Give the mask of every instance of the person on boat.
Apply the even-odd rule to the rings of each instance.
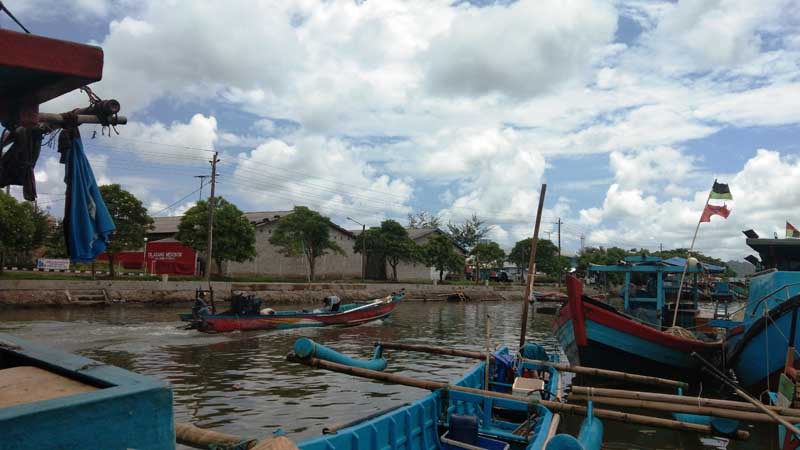
[[[205,301],[205,296],[204,292],[200,292],[197,296],[194,304],[192,310],[193,315],[197,317],[201,316],[210,315],[211,313],[210,309]]]
[[[331,295],[324,297],[323,302],[326,307],[327,311],[334,312],[339,311],[340,303],[341,301],[339,297],[335,295]]]

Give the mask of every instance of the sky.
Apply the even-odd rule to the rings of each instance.
[[[179,215],[209,191],[196,176],[209,175],[212,152],[220,152],[217,192],[246,211],[285,210],[299,204],[319,210],[346,228],[361,228],[347,217],[374,227],[389,217],[405,222],[407,214],[424,210],[456,223],[475,213],[492,225],[491,237],[508,250],[516,241],[531,236],[541,184],[547,183],[541,236],[556,239],[556,220],[562,219],[562,245],[571,252],[584,245],[650,249],[688,247],[713,180],[731,185],[730,218],[715,217],[700,227],[696,249],[723,259],[740,259],[750,253],[740,231],[753,228],[762,236],[782,235],[786,221],[800,223],[800,0],[607,0],[523,0],[421,1],[365,0],[200,1],[8,0],[3,3],[35,34],[99,45],[105,56],[103,80],[91,86],[101,98],[117,98],[130,122],[109,137],[93,126],[82,126],[85,145],[99,183],[118,183],[138,196],[153,216]],[[41,205],[59,216],[63,208],[63,171],[54,148],[44,147],[36,169]],[[41,111],[58,112],[85,105],[86,97],[74,92],[41,106]],[[1,17],[0,27],[18,29],[7,17]]]

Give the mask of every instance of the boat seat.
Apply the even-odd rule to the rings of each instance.
[[[476,416],[466,415],[456,415],[454,414],[450,416],[449,423],[449,437],[453,440],[471,445],[478,445],[478,432],[479,434],[478,419]]]
[[[0,408],[41,401],[95,391],[99,388],[51,372],[32,366],[19,366],[0,370]]]

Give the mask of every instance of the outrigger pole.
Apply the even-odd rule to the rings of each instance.
[[[524,293],[519,347],[521,348],[525,345],[528,318],[529,300],[531,297],[536,269],[535,266],[536,250],[540,225],[547,184],[542,184],[540,191],[539,201],[532,240],[528,268],[528,276],[526,281],[526,285]]]

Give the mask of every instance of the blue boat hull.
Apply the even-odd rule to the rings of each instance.
[[[0,409],[0,450],[82,449],[87,450],[127,449],[148,450],[174,449],[175,443],[171,390],[165,383],[90,359],[41,346],[4,334],[0,334],[0,369],[30,367],[76,381],[89,387],[90,391],[52,398],[45,400],[22,403]]]
[[[447,428],[447,423],[439,421],[443,411],[448,412],[447,417],[452,414],[477,416],[481,434],[511,442],[530,450],[541,450],[554,433],[557,422],[553,413],[541,406],[537,407],[538,416],[533,425],[534,438],[528,443],[526,439],[512,433],[518,424],[500,421],[492,416],[497,408],[527,412],[529,408],[527,402],[488,398],[477,394],[455,391],[435,391],[408,405],[340,431],[336,434],[325,435],[297,444],[301,450],[362,450],[385,449],[422,450],[437,450],[443,448],[440,439],[441,431]],[[484,389],[485,362],[480,362],[455,383],[460,386]],[[554,390],[560,381],[555,377],[547,388]]]
[[[742,386],[753,391],[760,391],[766,388],[769,382],[770,387],[775,388],[779,374],[783,371],[789,344],[798,347],[798,334],[800,334],[800,322],[798,318],[800,306],[800,294],[768,311],[768,313],[748,323],[748,327],[728,346],[727,361],[728,366],[734,369]]]

